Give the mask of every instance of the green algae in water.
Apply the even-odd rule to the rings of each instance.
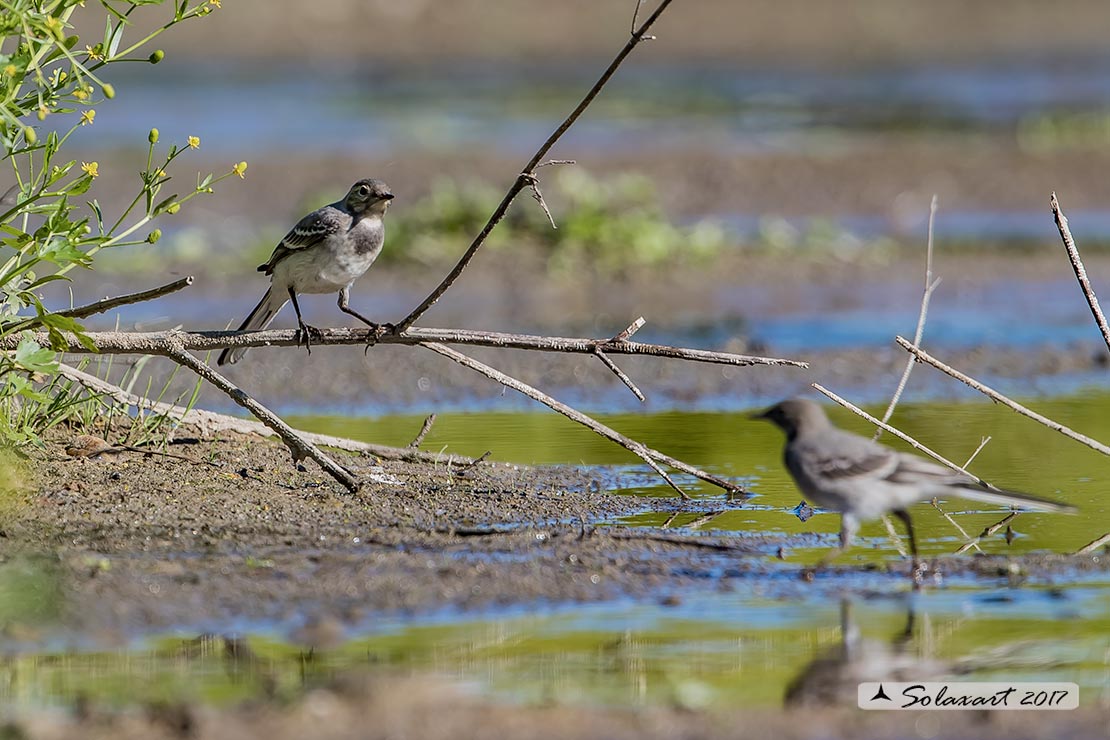
[[[1079,514],[1022,513],[1012,521],[1009,544],[1004,528],[979,545],[987,553],[1072,552],[1110,530],[1110,459],[1007,409],[984,402],[901,404],[891,423],[950,459],[963,463],[987,436],[992,438],[972,464],[972,471],[999,485],[1066,501],[1080,508]],[[781,464],[783,437],[769,423],[750,420],[747,413],[670,412],[651,414],[598,415],[599,420],[648,445],[717,474],[738,479],[759,495],[743,505],[721,504],[722,513],[700,527],[699,531],[800,535],[814,533],[824,535],[817,547],[789,549],[786,556],[798,562],[814,562],[834,544],[840,516],[826,512],[801,523],[791,511],[802,499]],[[422,449],[477,456],[491,449],[492,459],[525,464],[554,464],[643,466],[637,457],[555,413],[440,414]],[[302,417],[293,422],[301,428],[403,447],[415,436],[423,420],[419,415],[368,419],[337,417]],[[1030,402],[1034,409],[1096,439],[1110,440],[1110,394],[1090,393],[1079,396]],[[927,502],[911,508],[922,553],[930,557],[952,554],[965,538]],[[975,535],[1004,517],[1007,509],[954,499],[940,504],[968,534]],[[837,562],[892,559],[898,555],[881,522],[869,522],[862,528],[860,544]],[[672,497],[672,490],[645,470],[627,493]],[[837,406],[829,410],[835,423],[862,434],[871,434],[874,427]],[[675,476],[692,495],[706,497],[709,509],[722,491],[689,477]],[[636,514],[611,523],[625,526],[658,527],[668,520],[668,513]],[[911,452],[909,447],[885,434],[884,442]],[[700,510],[686,521],[703,516]]]

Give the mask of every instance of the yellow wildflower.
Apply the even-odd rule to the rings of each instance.
[[[86,45],[85,50],[89,58],[99,61],[103,59],[102,45],[98,43],[95,47]]]
[[[222,8],[221,0],[208,0],[208,4],[217,8]]]
[[[18,68],[13,64],[8,63],[3,69],[5,75],[11,77],[15,77],[18,72]]]
[[[90,94],[84,89],[76,89],[73,94],[75,98],[82,101],[87,100]]]
[[[196,136],[189,136],[187,140],[188,142],[188,146],[192,149],[198,149],[200,145],[200,138]]]
[[[93,178],[97,178],[99,174],[98,169],[98,162],[81,162],[81,169],[88,175]]]
[[[82,126],[94,123],[96,111],[91,109],[83,112],[82,111],[80,123]]]
[[[241,161],[233,166],[232,170],[234,174],[238,175],[241,179],[245,179],[245,171],[247,170],[248,164],[246,161]]]

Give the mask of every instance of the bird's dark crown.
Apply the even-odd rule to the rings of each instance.
[[[355,211],[361,211],[377,203],[392,200],[394,196],[389,187],[384,181],[367,177],[358,181],[351,187],[345,199],[348,206]]]
[[[803,424],[813,427],[827,426],[829,422],[823,408],[814,401],[807,399],[790,399],[781,402],[758,414],[753,415],[752,418],[770,421],[783,430],[791,440],[796,435]]]

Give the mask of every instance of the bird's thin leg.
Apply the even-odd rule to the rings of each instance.
[[[357,318],[377,333],[391,333],[395,330],[395,326],[390,323],[381,323],[370,320],[353,309],[349,307],[349,287],[345,287],[339,291],[337,304],[339,309],[344,312]]]
[[[921,562],[919,558],[915,535],[910,515],[908,511],[904,509],[900,509],[890,512],[905,524],[907,530],[909,541],[912,560],[912,566],[911,575],[916,585],[919,581],[919,576],[921,569]]]
[[[802,576],[810,581],[817,570],[825,568],[836,558],[845,552],[851,545],[855,534],[859,527],[859,524],[855,517],[848,514],[842,514],[842,521],[838,547],[830,551],[817,562],[813,567],[803,570]]]
[[[311,355],[311,349],[310,336],[314,334],[319,337],[323,333],[317,328],[309,326],[303,321],[298,302],[296,293],[291,286],[288,291],[297,318],[300,335],[297,339],[303,339],[307,351]]]

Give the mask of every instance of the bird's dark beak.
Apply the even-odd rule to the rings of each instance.
[[[383,194],[381,197],[382,200],[389,201],[395,198],[394,194],[390,193],[387,194]]]

